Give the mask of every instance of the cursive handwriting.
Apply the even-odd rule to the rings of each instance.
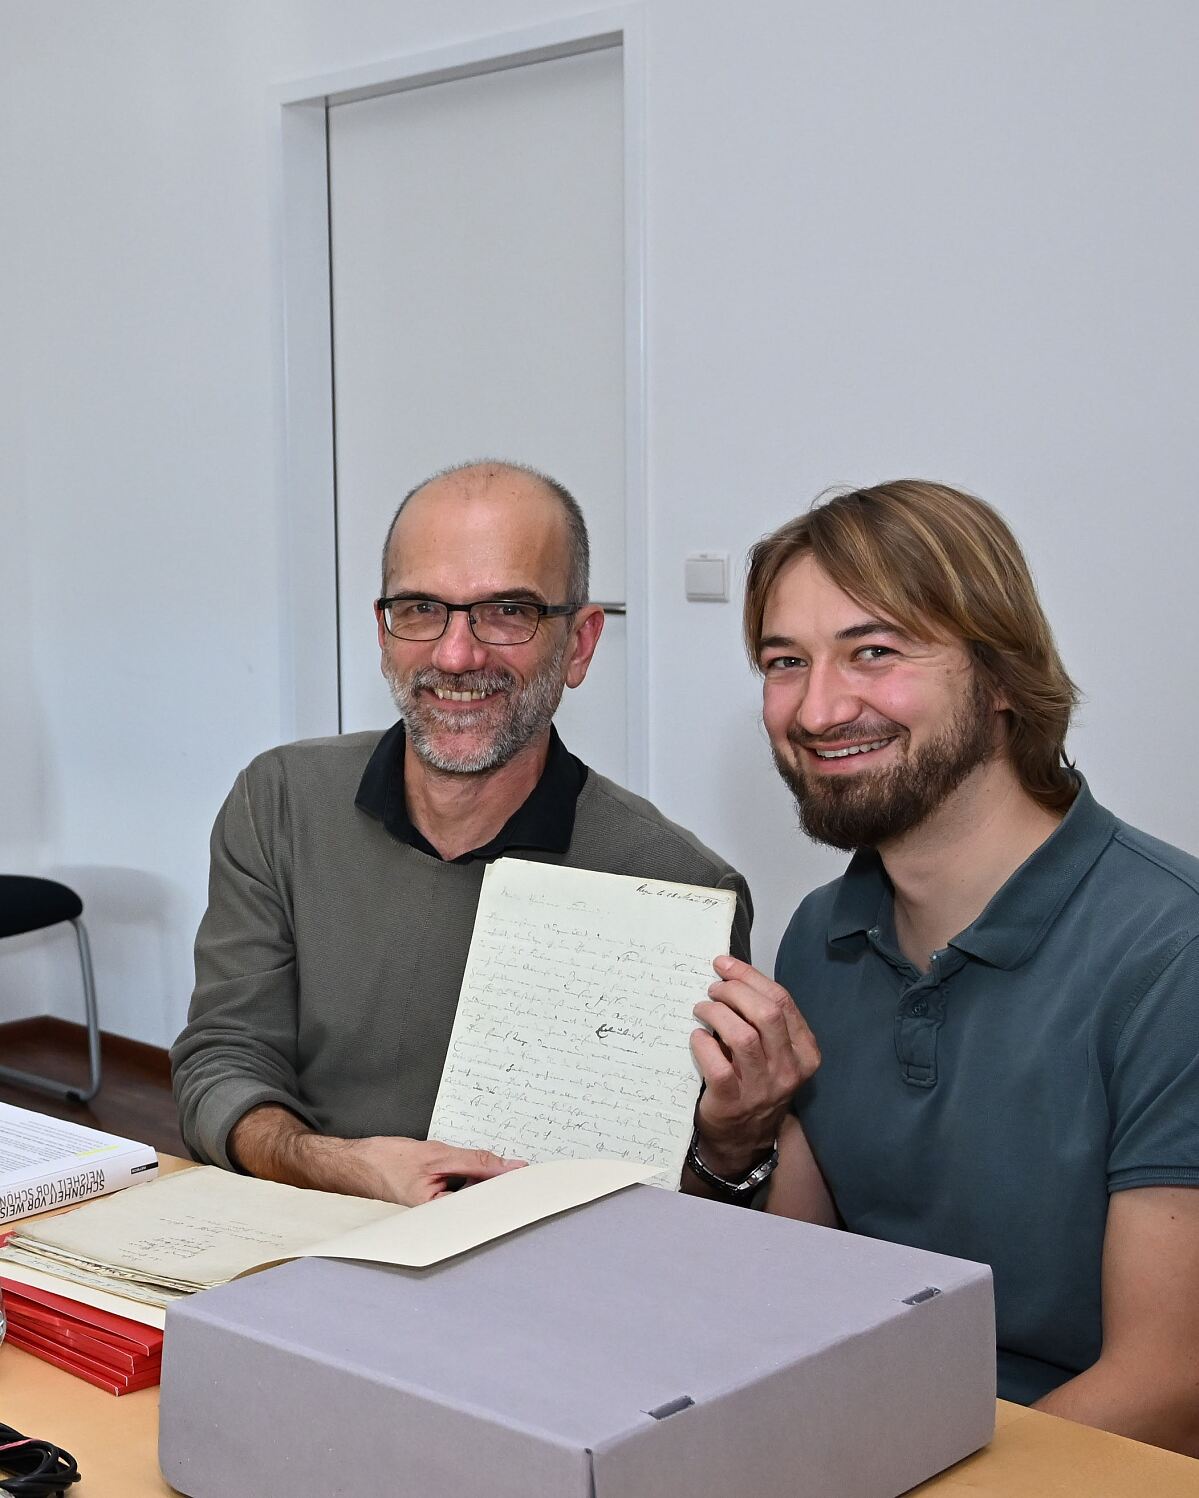
[[[693,1005],[707,995],[713,955],[727,950],[734,900],[731,893],[502,859],[486,875],[450,1047],[429,1136],[531,1160],[613,1156],[661,1166],[664,1183],[676,1184],[688,1140],[698,1083],[689,1048]]]

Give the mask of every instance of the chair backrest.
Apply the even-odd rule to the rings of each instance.
[[[26,933],[78,918],[84,909],[81,899],[72,889],[56,881],[38,877],[15,875],[0,875],[0,938]]]

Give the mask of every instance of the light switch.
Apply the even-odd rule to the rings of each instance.
[[[685,592],[687,600],[700,601],[728,601],[727,579],[729,558],[727,553],[702,552],[687,555],[685,559]]]

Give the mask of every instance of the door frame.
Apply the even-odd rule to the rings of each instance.
[[[337,522],[331,296],[328,113],[329,106],[614,47],[622,50],[624,144],[625,497],[627,780],[631,789],[645,795],[648,787],[648,688],[644,145],[645,22],[639,3],[560,19],[530,28],[486,35],[448,47],[412,53],[279,85],[270,98],[278,129],[283,372],[281,484],[285,536],[283,714],[294,738],[330,735],[340,732]]]

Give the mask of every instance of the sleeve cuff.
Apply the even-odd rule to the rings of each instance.
[[[1108,1194],[1123,1190],[1142,1187],[1165,1186],[1199,1187],[1199,1168],[1182,1166],[1130,1167],[1110,1172],[1108,1178]]]
[[[254,1083],[247,1079],[231,1078],[213,1086],[205,1096],[197,1115],[196,1138],[191,1143],[198,1159],[231,1170],[238,1170],[228,1155],[228,1137],[238,1121],[254,1107],[267,1103],[278,1104],[292,1112],[312,1129],[319,1127],[314,1117],[295,1097],[280,1089]]]

